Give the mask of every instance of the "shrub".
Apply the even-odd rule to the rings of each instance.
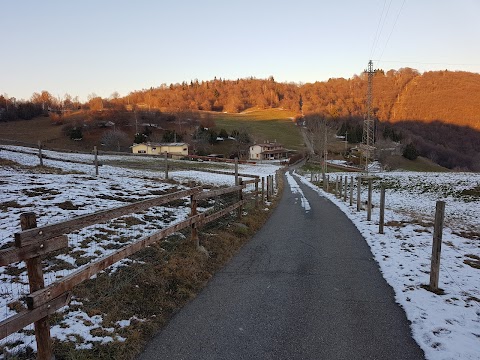
[[[410,144],[407,144],[403,152],[403,157],[404,157],[410,160],[414,160],[417,159],[418,155],[418,152],[414,144],[412,143],[408,143]]]

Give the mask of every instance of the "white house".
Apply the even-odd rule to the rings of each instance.
[[[146,142],[148,143],[134,144],[132,147],[132,152],[135,154],[141,154],[160,155],[166,153],[170,156],[179,158],[180,157],[188,155],[188,143],[158,143]]]
[[[283,145],[275,142],[276,143],[269,143],[257,144],[250,146],[249,152],[249,156],[251,160],[268,160],[283,159],[288,157],[288,150],[285,149]]]

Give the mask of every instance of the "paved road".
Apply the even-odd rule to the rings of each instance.
[[[197,298],[180,311],[163,330],[148,345],[140,359],[329,359],[424,359],[423,353],[412,339],[404,312],[394,301],[393,290],[384,281],[365,241],[351,222],[331,203],[303,185],[300,186],[312,207],[308,212],[301,205],[298,192],[294,195],[287,184],[282,200],[267,223],[227,266],[215,276]]]

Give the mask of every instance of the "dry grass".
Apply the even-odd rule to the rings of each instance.
[[[224,218],[201,229],[199,235],[201,245],[207,249],[209,257],[195,248],[187,233],[186,236],[180,235],[173,236],[142,251],[130,258],[137,261],[126,267],[122,267],[113,273],[109,271],[99,274],[97,278],[83,283],[74,290],[74,297],[83,303],[82,310],[90,315],[103,314],[105,327],[116,327],[116,321],[137,317],[146,321],[133,321],[129,327],[117,329],[117,334],[126,338],[126,342],[115,342],[102,345],[96,344],[92,350],[76,350],[73,342],[54,342],[54,352],[57,359],[133,359],[140,353],[147,342],[160,328],[166,324],[172,315],[198,294],[215,272],[224,266],[231,258],[263,225],[271,213],[250,204],[244,209],[248,214],[240,219],[234,217]],[[274,199],[271,209],[276,206],[278,199]]]

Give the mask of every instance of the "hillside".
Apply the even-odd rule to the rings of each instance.
[[[406,119],[415,119],[427,121],[444,120],[448,123],[453,123],[459,125],[468,125],[474,128],[480,129],[480,75],[463,72],[453,72],[444,71],[440,72],[428,72],[414,78],[402,92],[398,95],[398,99],[393,106],[393,113],[390,119],[392,121],[398,121]]]
[[[220,113],[240,113],[252,108],[263,109],[273,109],[278,108],[289,111],[295,115],[316,113],[333,118],[359,117],[363,118],[366,112],[367,76],[363,73],[350,79],[332,78],[327,81],[302,84],[276,82],[273,77],[266,79],[247,78],[234,80],[218,79],[207,81],[193,81],[160,86],[132,92],[123,98],[117,96],[107,99],[92,97],[85,105],[75,101],[69,96],[62,99],[54,97],[47,91],[33,94],[30,100],[14,103],[0,95],[0,121],[8,121],[18,119],[30,119],[45,112],[46,108],[74,111],[78,109],[102,111],[114,109],[118,110],[135,109],[142,111],[159,110],[163,112],[208,111]],[[373,80],[373,109],[376,117],[381,121],[395,121],[410,120],[429,121],[438,120],[449,124],[464,125],[480,130],[480,74],[466,72],[436,71],[422,73],[410,68],[403,68],[398,70],[376,70]]]
[[[333,78],[327,81],[303,84],[285,83],[276,82],[272,77],[268,79],[256,79],[218,80],[165,85],[147,90],[133,92],[122,100],[145,107],[155,107],[163,110],[174,109],[202,110],[222,112],[238,113],[255,106],[262,109],[279,107],[300,114],[317,113],[334,118],[363,117],[366,112],[365,100],[367,89],[367,76],[363,74],[349,79]],[[381,121],[395,121],[410,120],[429,121],[438,120],[449,124],[464,125],[480,130],[480,74],[475,73],[444,71],[427,72],[422,74],[412,68],[403,68],[398,70],[376,70],[373,82],[373,106],[376,117]]]

